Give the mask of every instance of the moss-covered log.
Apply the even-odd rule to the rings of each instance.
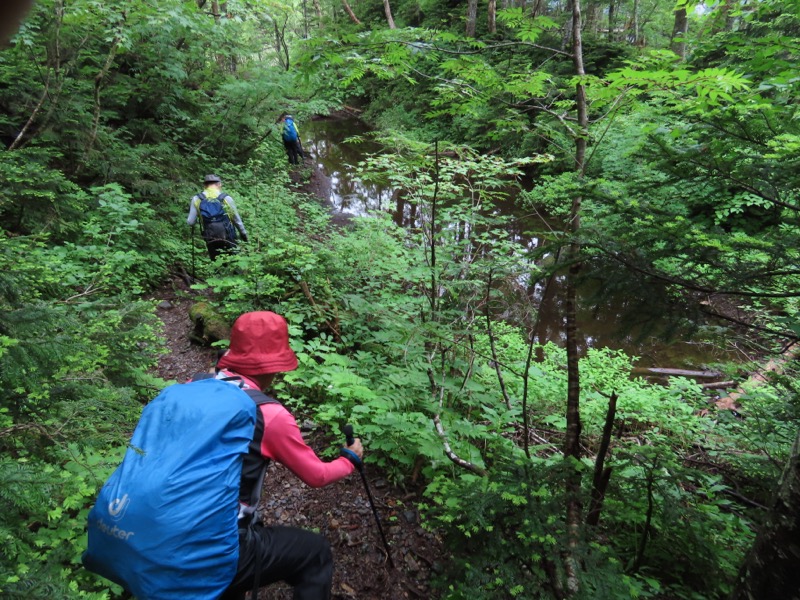
[[[189,315],[194,325],[194,328],[190,336],[191,340],[196,343],[204,345],[210,345],[214,342],[229,338],[230,334],[230,327],[226,321],[220,316],[208,302],[198,302],[189,308]]]

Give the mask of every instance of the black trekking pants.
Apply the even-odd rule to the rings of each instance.
[[[233,581],[220,600],[243,600],[246,592],[252,589],[260,555],[260,586],[279,581],[285,581],[294,587],[294,600],[330,600],[333,571],[333,559],[329,543],[323,536],[303,529],[287,527],[266,527],[260,524],[256,524],[247,531],[240,533],[240,552],[237,573]]]
[[[225,239],[212,239],[206,241],[209,258],[214,262],[219,254],[227,253],[231,253],[235,251],[237,247],[236,243]]]
[[[296,165],[300,164],[300,161],[304,159],[304,154],[299,139],[294,141],[284,140],[284,146],[286,150],[288,158],[290,164]]]

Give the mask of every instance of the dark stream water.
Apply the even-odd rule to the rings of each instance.
[[[617,294],[597,302],[597,293],[603,286],[603,276],[599,276],[580,289],[579,306],[579,334],[581,338],[581,349],[609,347],[639,358],[636,366],[693,369],[700,369],[714,363],[736,359],[735,350],[719,339],[710,344],[679,328],[680,315],[675,315],[667,303],[654,302],[652,293],[645,298],[634,293]],[[329,185],[329,201],[333,212],[356,216],[367,216],[378,211],[390,212],[399,224],[408,225],[408,210],[403,214],[397,212],[391,188],[359,181],[353,176],[354,166],[368,154],[379,151],[378,146],[370,142],[348,143],[346,138],[367,133],[369,129],[359,119],[316,119],[301,125],[304,147]],[[536,335],[539,342],[552,341],[563,347],[565,340],[563,293],[563,277],[554,277],[549,283],[539,282],[527,286],[522,282],[527,298],[538,313]],[[533,214],[514,220],[512,236],[527,247],[533,248],[543,243],[551,226]]]

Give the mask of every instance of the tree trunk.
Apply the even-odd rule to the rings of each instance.
[[[279,63],[285,71],[289,71],[290,65],[290,60],[288,47],[285,38],[285,30],[288,19],[288,16],[281,28],[278,25],[277,20],[273,20],[275,37],[275,48]]]
[[[383,0],[384,7],[385,13],[387,20],[388,25],[390,29],[396,29],[396,27],[392,14],[389,0]]]
[[[671,39],[671,49],[682,59],[686,59],[686,47],[685,36],[688,30],[688,19],[686,9],[685,7],[675,10],[675,17],[674,26]]]
[[[741,17],[732,15],[730,9],[730,2],[726,2],[720,7],[723,12],[724,22],[724,30],[729,32],[734,30],[738,20]]]
[[[587,1],[587,4],[584,8],[585,15],[583,19],[583,26],[585,30],[591,33],[597,33],[599,17],[599,4],[595,1]]]
[[[43,129],[49,119],[49,117],[57,108],[64,82],[62,74],[61,35],[64,16],[64,6],[62,0],[57,0],[54,4],[55,26],[52,45],[46,48],[47,57],[46,64],[47,72],[43,82],[43,89],[39,100],[25,124],[20,130],[8,148],[8,151],[23,147],[31,138],[26,139],[26,135],[36,121],[46,101],[49,101],[50,105],[43,120],[39,123],[39,130]],[[55,83],[55,90],[51,89],[51,78]]]
[[[313,0],[313,2],[318,19],[321,22],[317,25],[321,25],[322,16],[322,12],[319,0]]]
[[[110,71],[122,38],[121,27],[125,25],[126,15],[124,11],[121,16],[122,20],[118,30],[114,37],[106,59],[101,69],[96,75],[94,79],[94,115],[91,129],[84,153],[84,158],[86,162],[96,140],[100,124],[102,110],[101,95],[101,90],[105,79]],[[76,172],[81,169],[80,165],[76,168]]]
[[[574,6],[574,2],[568,0],[567,7],[568,16],[562,33],[561,50],[564,51],[572,45],[572,36],[574,28],[574,21],[575,17]]]
[[[800,459],[800,433],[799,431],[778,486],[777,494],[773,501],[766,521],[759,532],[753,545],[740,571],[738,581],[730,600],[757,600],[769,598],[794,599],[798,598],[800,587],[800,542]]]
[[[571,239],[567,252],[567,260],[570,265],[566,280],[566,320],[567,386],[566,431],[564,447],[565,457],[574,462],[568,475],[565,488],[567,501],[566,513],[567,545],[564,564],[566,575],[566,588],[569,595],[574,597],[579,591],[579,562],[577,556],[582,518],[581,485],[581,473],[576,464],[580,457],[581,422],[580,411],[580,385],[577,325],[577,279],[581,266],[579,261],[581,250],[579,239],[582,199],[581,193],[577,193],[573,198],[570,213],[569,231]],[[584,175],[587,140],[588,110],[585,89],[580,78],[576,86],[576,105],[578,128],[575,139],[575,169],[580,180]],[[582,52],[581,19],[581,0],[572,0],[571,34],[574,66],[576,74],[580,77],[585,75]]]
[[[477,4],[478,0],[468,0],[465,33],[466,37],[475,37],[477,16]]]
[[[598,526],[606,491],[612,471],[612,467],[605,467],[605,460],[608,454],[616,412],[616,408],[618,397],[615,391],[610,397],[604,428],[596,458],[590,503],[586,521],[588,525]]]
[[[608,34],[607,36],[610,41],[614,41],[616,39],[614,30],[616,22],[615,4],[615,0],[610,0],[608,6]]]
[[[491,35],[496,33],[496,0],[489,0],[488,7],[488,14],[487,21],[488,31]]]
[[[634,45],[638,45],[639,41],[639,8],[640,4],[639,0],[634,0],[633,5],[631,19],[631,34],[629,37],[629,42]]]
[[[360,20],[359,20],[346,0],[342,0],[343,6],[353,22],[358,25],[362,24]]]

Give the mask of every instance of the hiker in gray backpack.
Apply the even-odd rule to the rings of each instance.
[[[237,248],[236,235],[236,229],[246,243],[248,238],[244,225],[231,196],[221,191],[222,183],[220,177],[211,173],[204,177],[204,191],[194,196],[191,200],[187,223],[194,227],[199,215],[201,219],[202,236],[206,244],[209,256],[212,261],[222,252],[232,252]]]
[[[290,164],[297,165],[304,159],[304,154],[298,129],[292,115],[285,115],[280,119],[283,123],[282,138],[288,158]]]
[[[239,553],[237,573],[221,600],[244,600],[246,591],[253,590],[252,598],[258,597],[256,591],[260,586],[279,581],[285,581],[294,587],[294,600],[325,600],[330,598],[333,573],[333,559],[329,542],[320,534],[293,527],[263,525],[257,511],[267,465],[273,460],[282,464],[309,486],[315,488],[329,485],[351,474],[361,462],[364,448],[358,437],[348,441],[348,445],[340,449],[340,457],[328,462],[321,460],[304,440],[294,416],[279,401],[272,401],[258,404],[256,423],[248,453],[244,456],[239,492]],[[217,362],[215,378],[235,383],[246,392],[250,389],[264,391],[270,387],[276,375],[296,369],[299,362],[289,344],[288,326],[284,317],[269,311],[243,313],[232,326],[229,349]]]

